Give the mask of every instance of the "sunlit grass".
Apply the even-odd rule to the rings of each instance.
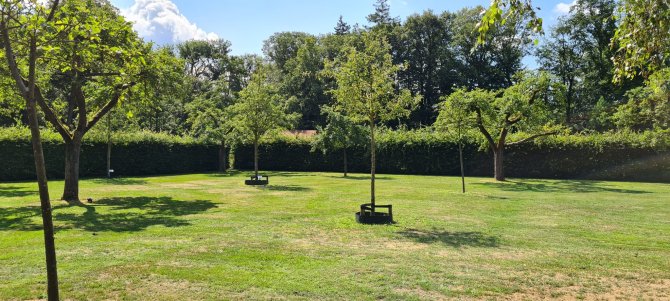
[[[75,300],[302,299],[400,299],[493,298],[527,299],[546,298],[670,298],[670,187],[666,184],[514,179],[502,184],[483,178],[468,178],[468,192],[461,195],[458,177],[380,175],[378,183],[378,202],[393,204],[397,224],[385,226],[367,226],[354,223],[354,213],[360,204],[368,201],[369,180],[359,173],[347,178],[335,173],[300,173],[272,172],[267,188],[249,187],[242,184],[246,173],[182,175],[176,176],[82,181],[82,198],[92,197],[95,203],[71,207],[60,201],[53,202],[62,297]],[[43,299],[45,288],[43,244],[36,189],[33,183],[0,183],[0,299]],[[54,199],[61,193],[62,182],[52,181],[50,187]]]

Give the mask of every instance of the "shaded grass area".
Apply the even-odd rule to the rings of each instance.
[[[356,225],[353,212],[369,199],[367,175],[355,174],[346,178],[334,173],[267,172],[271,186],[254,188],[243,184],[249,172],[233,172],[225,174],[202,174],[144,178],[94,179],[82,181],[82,198],[93,197],[94,203],[71,206],[59,201],[53,201],[57,246],[63,298],[75,300],[217,300],[221,299],[358,300],[394,300],[587,298],[670,299],[670,188],[667,184],[515,179],[502,183],[480,178],[468,178],[468,193],[460,194],[460,178],[424,176],[383,175],[378,178],[378,203],[392,203],[397,224],[380,226]],[[0,299],[44,299],[43,248],[39,203],[34,183],[0,183]],[[62,188],[62,182],[50,182],[51,193],[57,195]]]

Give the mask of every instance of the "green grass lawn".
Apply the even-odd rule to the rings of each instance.
[[[670,299],[670,185],[664,184],[515,179],[501,184],[485,178],[467,178],[468,192],[461,195],[459,177],[380,175],[378,183],[378,203],[393,203],[396,225],[375,226],[355,224],[353,215],[360,203],[368,201],[369,180],[366,175],[357,174],[345,179],[338,173],[302,173],[272,172],[268,188],[248,187],[242,183],[247,173],[188,175],[107,180],[84,180],[81,184],[82,198],[93,197],[95,203],[70,207],[58,200],[53,203],[62,298],[76,300],[117,300],[286,299],[350,300],[373,299],[397,300],[586,298]],[[45,298],[44,250],[35,183],[6,183],[0,185],[0,300]],[[50,182],[52,197],[60,196],[63,182]]]

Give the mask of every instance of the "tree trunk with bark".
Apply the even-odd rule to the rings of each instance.
[[[459,143],[459,156],[460,166],[462,185],[462,193],[465,193],[465,188],[464,171],[463,152],[463,144],[461,143]]]
[[[108,114],[107,121],[107,166],[106,164],[107,170],[107,178],[110,179],[111,177],[111,161],[112,141],[112,133],[111,120],[111,116],[109,115]]]
[[[375,187],[376,165],[376,156],[375,133],[375,126],[373,122],[370,125],[371,130],[370,134],[371,140],[370,139],[371,147],[371,209],[374,214],[375,211],[375,204],[376,200],[375,195]]]
[[[35,105],[34,101],[27,101],[27,107],[31,132],[31,141],[33,148],[33,152],[37,178],[39,190],[44,237],[47,275],[47,280],[48,300],[53,301],[59,300],[58,276],[53,221],[45,164]]]
[[[219,172],[225,172],[227,169],[226,158],[228,154],[226,150],[225,142],[221,140],[219,147]]]
[[[571,79],[568,84],[566,96],[566,124],[570,125],[572,118],[572,109],[573,103],[572,105],[573,91],[573,82]]]
[[[343,149],[343,169],[344,177],[347,177],[348,175],[348,168],[347,155],[347,151],[346,147],[344,148]]]
[[[254,173],[257,180],[258,178],[258,168],[259,170],[258,159],[258,138],[255,138],[254,141]]]
[[[53,219],[48,188],[48,183],[40,131],[38,123],[36,97],[37,93],[36,80],[37,40],[36,38],[37,32],[33,32],[29,42],[28,71],[28,76],[27,80],[23,78],[15,58],[16,56],[13,50],[9,36],[8,24],[4,22],[4,15],[0,23],[0,45],[4,48],[5,56],[10,73],[22,97],[26,102],[26,113],[31,133],[31,141],[38,185],[45,247],[45,256],[47,275],[47,295],[49,301],[55,301],[59,300],[59,295],[56,251],[55,245]],[[58,1],[53,1],[52,13],[58,5]],[[47,20],[51,20],[51,13]]]
[[[494,176],[495,180],[500,181],[505,181],[504,166],[503,161],[504,163],[504,145],[502,145],[496,148],[493,148],[494,158]]]
[[[111,137],[108,141],[107,148],[107,175],[108,179],[112,177],[111,170],[111,160],[112,144]]]
[[[72,140],[65,142],[65,177],[64,190],[62,198],[64,200],[71,203],[75,203],[79,202],[79,184],[78,186],[79,178],[80,156],[81,151],[82,139],[79,135],[76,135]]]

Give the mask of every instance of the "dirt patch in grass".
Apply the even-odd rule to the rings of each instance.
[[[417,297],[422,300],[447,300],[448,298],[444,295],[438,292],[432,291],[428,291],[421,288],[398,288],[393,290],[394,292],[407,297]]]
[[[641,300],[670,300],[670,279],[664,279],[647,281],[643,280],[624,280],[612,277],[607,277],[591,281],[579,281],[573,285],[566,286],[552,287],[547,286],[541,287],[537,287],[520,292],[505,296],[501,296],[501,299],[508,300],[539,300],[543,299],[562,300]],[[557,274],[556,282],[562,282],[569,281],[566,275]],[[591,283],[595,285],[587,285]]]
[[[166,300],[166,298],[174,300],[185,300],[194,295],[192,293],[202,292],[205,288],[203,286],[184,280],[176,280],[168,279],[155,275],[151,275],[147,278],[142,280],[137,286],[133,285],[129,288],[139,296],[160,296],[158,299]]]
[[[384,248],[391,250],[400,251],[414,251],[426,249],[429,245],[420,243],[407,241],[393,240],[394,241],[389,241],[383,244]]]
[[[201,185],[200,185],[190,182],[186,183],[173,183],[167,184],[169,183],[162,183],[158,185],[161,187],[175,189],[202,189]]]

